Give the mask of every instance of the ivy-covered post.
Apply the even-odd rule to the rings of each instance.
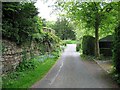
[[[22,61],[28,60],[27,59],[27,52],[25,47],[23,47],[22,56]]]

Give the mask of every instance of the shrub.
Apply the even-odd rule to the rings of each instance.
[[[79,51],[80,51],[81,47],[81,45],[82,44],[78,43],[77,44],[76,50]]]
[[[5,38],[6,38],[12,41],[16,42],[16,44],[21,45],[21,44],[29,41],[30,42],[32,38],[32,34],[37,33],[35,32],[39,32],[39,31],[38,27],[38,25],[40,29],[41,28],[38,22],[41,22],[42,23],[40,19],[38,19],[36,20],[38,12],[36,6],[35,8],[34,3],[30,2],[31,3],[27,2],[23,3],[22,1],[22,3],[18,2],[3,2],[2,5],[2,11],[3,11],[2,15],[3,13],[2,17],[3,21],[2,19],[2,37]],[[36,30],[34,29],[38,29],[38,30]]]
[[[116,29],[115,28],[114,41],[113,53],[113,57],[114,65],[116,71],[119,75],[120,77],[120,23]]]
[[[40,50],[41,54],[45,54],[46,52],[50,52],[49,53],[53,51],[58,48],[59,48],[61,42],[60,38],[59,38],[55,35],[53,33],[41,31],[41,33],[37,33],[33,35],[33,39],[38,45],[37,46]]]
[[[21,62],[20,63],[17,67],[16,70],[19,71],[25,71],[31,69],[35,69],[37,66],[38,61],[36,61],[33,59],[31,60],[24,60]]]
[[[82,45],[83,54],[88,55],[94,55],[95,53],[95,38],[91,36],[83,36]]]

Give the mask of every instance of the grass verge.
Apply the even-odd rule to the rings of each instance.
[[[37,67],[31,70],[27,70],[19,72],[17,72],[17,71],[6,75],[6,76],[3,77],[3,85],[2,83],[3,87],[1,88],[28,88],[30,87],[36,82],[44,77],[45,74],[46,76],[46,74],[55,63],[58,58],[59,57],[56,57],[52,58],[46,58],[48,59],[43,62],[39,62],[38,60],[34,59],[37,64]]]
[[[81,54],[82,55],[80,55],[83,60],[99,60],[103,61],[112,60],[112,57],[106,57],[102,55],[101,56],[96,58],[97,57],[93,56]]]
[[[77,44],[77,41],[75,40],[63,40],[63,43],[66,44]]]
[[[84,60],[94,60],[95,58],[96,57],[92,56],[82,54],[80,55],[83,61]]]
[[[112,71],[109,73],[114,81],[116,81],[120,88],[120,76],[116,71],[114,67],[113,67]]]

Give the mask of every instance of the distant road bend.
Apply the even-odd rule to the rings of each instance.
[[[112,80],[111,79],[103,69],[93,61],[85,61],[81,60],[80,55],[77,51],[76,53],[76,44],[68,44],[63,53],[60,59],[56,63],[53,67],[44,78],[33,85],[32,88],[118,88],[117,84]]]

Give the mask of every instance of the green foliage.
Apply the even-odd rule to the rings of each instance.
[[[43,18],[42,21],[43,22],[42,26],[45,27],[46,27],[46,22],[47,22],[45,18]]]
[[[3,2],[3,9],[2,7],[3,13],[3,22],[2,37],[4,38],[8,38],[6,39],[11,40],[22,46],[27,45],[29,46],[30,50],[31,51],[32,47],[31,47],[32,42],[37,42],[36,46],[34,47],[39,47],[40,52],[43,54],[47,52],[49,52],[55,49],[56,49],[57,45],[59,48],[60,39],[55,35],[51,33],[43,32],[42,30],[43,26],[44,25],[42,24],[47,22],[43,22],[43,20],[39,17],[37,15],[38,12],[34,5],[34,3],[30,2]],[[31,58],[32,57],[34,56],[34,53],[31,52]],[[24,55],[23,60],[25,57],[25,61],[27,57],[26,57],[24,53],[23,57]]]
[[[3,14],[2,17],[3,25],[2,32],[3,36],[1,37],[6,38],[11,39],[11,40],[16,42],[18,44],[22,44],[22,43],[27,41],[31,41],[32,35],[34,33],[36,33],[35,28],[37,28],[37,26],[35,22],[36,19],[34,18],[37,14],[38,13],[36,7],[35,9],[34,3],[30,2],[31,3],[27,2],[26,3],[14,2],[3,2],[2,5],[3,5],[2,8],[3,13],[1,14]]]
[[[46,21],[46,27],[53,28],[54,27],[55,21]]]
[[[66,40],[63,40],[63,43],[68,44],[76,44],[78,42],[74,40],[68,40],[70,39]]]
[[[99,60],[103,61],[101,60],[105,61],[113,59],[111,58],[113,57],[106,57],[102,55],[99,55],[101,56],[96,58],[95,56],[88,55],[82,54],[81,53],[81,58],[84,60]]]
[[[42,29],[43,24],[42,19],[37,16],[37,10],[32,2],[3,2],[3,9],[2,7],[3,13],[3,17],[2,15],[3,21],[3,30],[2,28],[3,35],[2,37],[13,41],[22,46],[26,47],[22,53],[23,59],[19,64],[17,67],[15,72],[12,72],[7,75],[3,77],[3,87],[8,87],[17,88],[21,87],[22,88],[29,87],[38,80],[40,79],[45,75],[55,62],[59,55],[57,54],[60,54],[60,48],[59,46],[61,42],[60,38],[53,34],[48,32],[43,32]],[[34,55],[34,47],[37,47],[37,50],[39,46],[39,49],[40,53],[44,55],[43,57],[41,57],[33,59]],[[26,48],[30,47],[30,52],[32,59],[28,60],[26,59],[28,58]],[[52,55],[45,55],[43,54],[48,53],[52,52]],[[35,46],[32,46],[32,43],[35,43]],[[29,44],[28,46],[26,45]],[[38,77],[39,76],[41,77]]]
[[[18,71],[25,71],[30,69],[34,69],[38,66],[35,64],[35,60],[22,60],[24,61],[20,62],[16,69]]]
[[[36,57],[30,60],[23,60],[17,67],[16,71],[11,72],[3,76],[3,84],[2,82],[3,88],[28,88],[32,86],[30,85],[32,85],[37,81],[41,79],[42,79],[42,78],[49,70],[54,64],[58,58],[58,56],[61,54],[57,52],[60,52],[60,49],[55,49],[57,50],[51,53],[52,54],[47,54]]]
[[[120,75],[120,57],[119,52],[120,54],[120,48],[119,50],[120,46],[120,23],[119,23],[115,30],[114,39],[115,37],[114,42],[113,54],[114,66],[115,68],[117,73]]]
[[[5,50],[5,45],[2,43],[0,47],[0,52],[4,52]]]
[[[88,55],[94,55],[95,53],[95,38],[91,36],[84,36],[82,42],[82,46],[83,54]]]
[[[42,32],[42,34],[39,34],[35,37],[34,38],[39,44],[39,49],[40,47],[41,53],[45,54],[44,53],[46,52],[50,52],[55,50],[55,48],[56,50],[58,46],[59,47],[61,41],[60,38],[59,38],[55,35],[51,33],[46,32]]]
[[[25,48],[24,49],[22,53],[22,60],[16,68],[16,71],[20,72],[28,70],[31,70],[36,68],[38,64],[38,60],[37,62],[34,58],[33,59],[34,55],[32,52],[33,52],[31,49],[30,53],[31,57],[30,55],[31,59],[30,60],[26,60],[28,59],[27,56],[27,52]]]
[[[114,81],[115,80],[120,86],[120,74],[116,73],[116,71],[114,67],[113,69],[110,73],[110,74]]]
[[[111,72],[111,74],[114,80],[115,79],[116,80],[119,85],[120,85],[120,57],[119,52],[120,54],[120,48],[119,50],[120,46],[120,21],[119,17],[120,13],[118,13],[117,19],[118,19],[118,23],[115,29],[114,37],[113,50],[113,61],[114,67],[113,68],[113,72]],[[116,6],[118,12],[119,12],[120,8],[120,2],[118,2],[118,6]]]
[[[76,26],[77,24],[77,27],[83,27],[81,28],[85,30],[84,31],[84,32],[88,31],[88,29],[85,28],[89,28],[89,29],[89,33],[93,31],[96,21],[96,18],[98,17],[99,17],[98,20],[100,23],[99,22],[99,26],[100,24],[99,29],[103,29],[99,31],[101,32],[100,33],[103,33],[99,36],[103,36],[102,37],[104,36],[102,34],[107,34],[108,33],[113,32],[113,30],[115,27],[117,20],[116,18],[118,14],[119,9],[118,11],[118,2],[113,2],[109,3],[103,2],[81,2],[81,3],[78,1],[74,1],[75,0],[71,1],[57,1],[57,7],[60,7],[61,8],[66,12],[64,16],[65,16],[69,18],[73,21]],[[81,30],[82,33],[83,31],[83,30]],[[97,17],[95,16],[97,15]]]
[[[94,60],[95,58],[95,56],[87,55],[83,54],[79,55],[81,56],[82,60]]]
[[[110,56],[105,56],[102,54],[99,55],[101,56],[94,59],[98,60],[102,60],[107,61],[108,60],[112,60],[112,57]]]
[[[71,0],[73,1],[67,1],[61,0],[63,1],[57,1],[57,5],[56,6],[63,10],[64,12],[65,10],[65,15],[63,16],[66,16],[74,23],[77,28],[76,29],[76,33],[77,35],[76,36],[78,41],[82,36],[83,35],[91,35],[96,34],[94,35],[95,37],[95,54],[98,58],[100,54],[99,53],[99,45],[98,47],[99,41],[98,43],[99,37],[102,37],[108,34],[109,34],[113,33],[113,29],[115,28],[117,21],[117,19],[116,18],[119,12],[119,9],[118,11],[117,6],[119,6],[117,2],[112,2],[108,3],[104,2],[82,2]],[[79,27],[81,28],[78,28]]]
[[[37,64],[37,67],[33,69],[29,69],[22,71],[18,72],[20,71],[13,72],[8,74],[4,76],[3,76],[2,80],[3,80],[2,84],[3,88],[30,88],[31,86],[32,85],[36,82],[44,77],[49,70],[54,64],[56,62],[57,58],[53,57],[55,58],[46,58],[46,59],[43,63],[39,62],[38,58],[32,60],[32,63],[33,61],[36,66]],[[31,65],[30,62],[29,65]]]
[[[81,44],[82,43],[78,42],[76,48],[77,51],[80,51],[81,49]]]
[[[26,60],[27,58],[27,52],[25,48],[24,48],[22,52],[22,60]]]
[[[55,31],[57,36],[61,38],[63,40],[65,40],[70,39],[75,40],[75,32],[73,31],[74,29],[72,25],[71,25],[67,19],[63,18],[62,19],[58,19],[54,25],[53,24],[53,28]]]

